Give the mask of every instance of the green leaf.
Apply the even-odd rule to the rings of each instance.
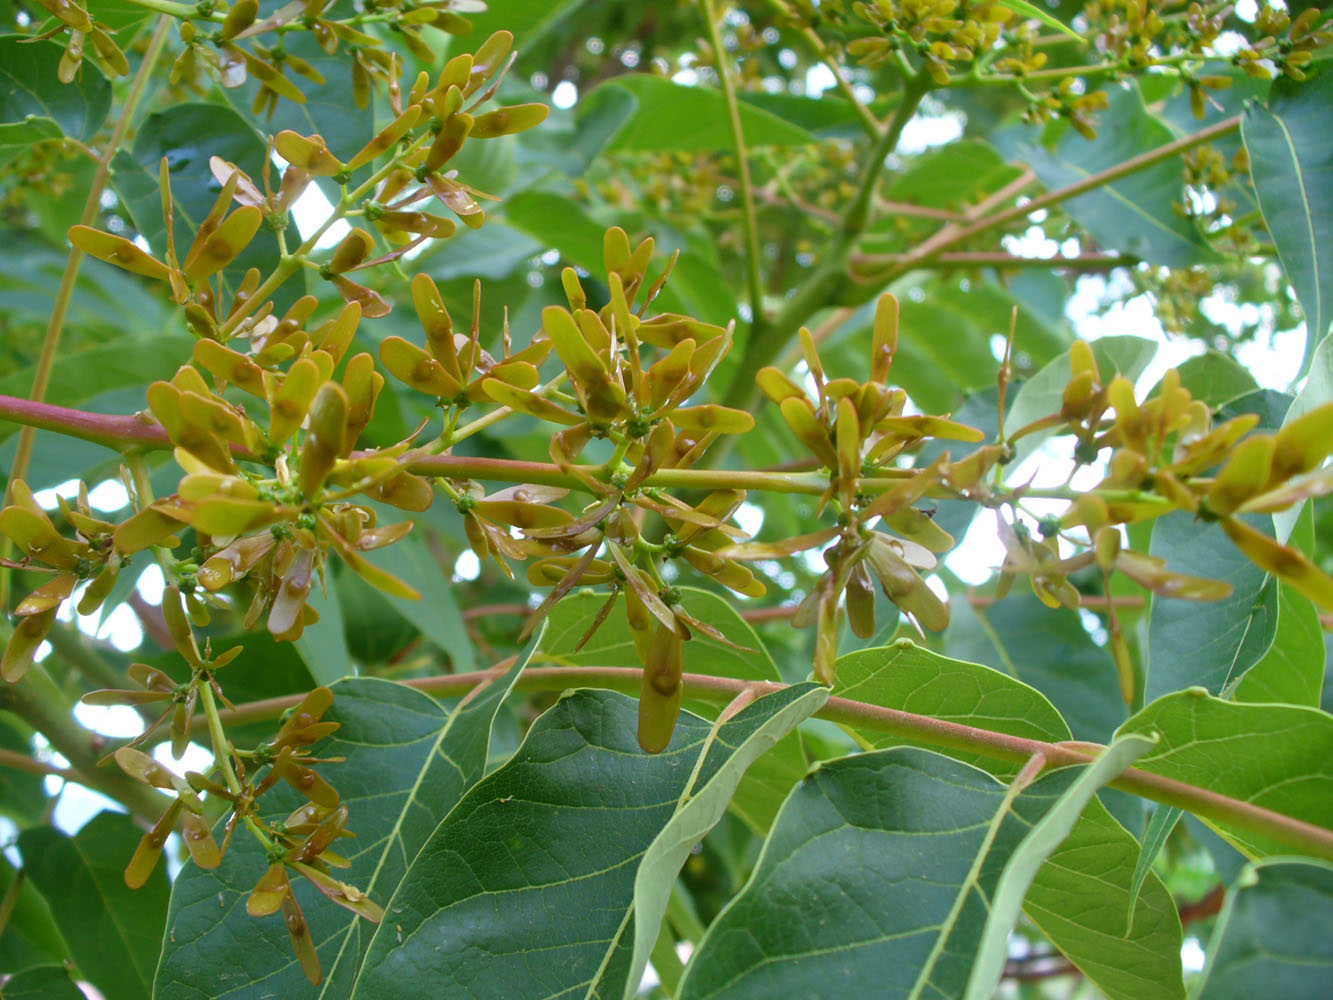
[[[715,821],[745,764],[822,703],[823,692],[808,683],[761,698],[718,726],[683,711],[669,747],[659,755],[644,755],[635,742],[636,702],[615,692],[577,691],[565,696],[534,724],[516,755],[471,790],[424,845],[389,906],[391,917],[378,930],[352,996],[358,1000],[420,994],[481,997],[585,995],[618,996],[638,986],[631,967],[646,959],[678,865],[711,821]]]
[[[598,281],[604,280],[603,241],[605,226],[589,217],[578,204],[557,194],[531,189],[508,199],[504,205],[505,218],[512,227],[534,238],[539,244],[557,249],[566,262],[585,269]],[[716,277],[695,273],[701,262],[688,263],[690,254],[684,254],[681,261],[683,282],[669,281],[654,302],[654,311],[677,312],[724,324],[734,317],[719,314],[718,302],[726,296],[719,293]]]
[[[70,954],[53,919],[48,905],[28,878],[26,872],[20,874],[7,858],[0,854],[0,899],[9,898],[11,892],[17,893],[0,939],[0,969],[23,969],[65,959]],[[11,889],[16,876],[24,880],[16,891]]]
[[[1236,684],[1263,656],[1275,637],[1277,586],[1262,569],[1258,568],[1226,538],[1219,526],[1198,520],[1186,512],[1174,512],[1155,520],[1149,552],[1167,560],[1168,570],[1227,582],[1234,588],[1231,597],[1209,602],[1188,601],[1154,595],[1150,598],[1147,653],[1145,660],[1145,700],[1150,701],[1169,693],[1196,685],[1218,694]],[[1246,519],[1258,528],[1268,517],[1250,517]]]
[[[1185,198],[1178,162],[1165,160],[1065,202],[1063,209],[1090,232],[1105,249],[1125,252],[1150,263],[1171,267],[1184,267],[1213,261],[1217,258],[1192,221],[1179,215],[1174,206]],[[1109,107],[1102,112],[1096,139],[1089,141],[1067,128],[1053,149],[1034,139],[1030,127],[1013,125],[994,134],[993,139],[1006,158],[1028,164],[1048,191],[1063,188],[1174,140],[1171,130],[1146,110],[1137,89],[1109,88]]]
[[[607,150],[618,152],[692,152],[730,150],[734,147],[724,97],[720,91],[700,86],[685,86],[660,77],[643,74],[623,74],[606,81],[600,87],[621,89],[632,95],[637,103],[636,112],[628,119],[608,145]],[[740,103],[739,113],[748,148],[803,146],[816,142],[813,135],[770,112],[747,103]]]
[[[1333,919],[1333,868],[1326,863],[1280,860],[1250,864],[1242,873],[1214,927],[1207,951],[1208,962],[1203,976],[1190,996],[1195,1000],[1248,1000],[1255,997],[1314,997],[1326,994],[1333,969],[1333,941],[1326,932]]]
[[[160,866],[139,891],[127,888],[122,874],[143,833],[127,815],[101,811],[72,838],[51,827],[34,827],[20,833],[18,844],[30,879],[40,890],[82,976],[87,978],[109,1000],[142,1000],[148,994],[163,935],[168,889],[165,872]]]
[[[1072,376],[1068,352],[1048,363],[1019,388],[1006,419],[1006,430],[1012,433],[1042,418],[1061,412],[1063,390]],[[1157,346],[1153,341],[1131,336],[1102,337],[1091,344],[1104,385],[1108,384],[1117,371],[1132,380],[1140,375],[1156,353]],[[1050,432],[1038,432],[1027,435],[1015,443],[1016,461],[1021,461],[1033,452],[1041,442],[1050,436]]]
[[[1248,105],[1241,119],[1242,136],[1249,156],[1252,179],[1267,229],[1307,321],[1305,368],[1333,322],[1333,134],[1329,128],[1328,110],[1333,97],[1333,72],[1323,72],[1297,87],[1276,83],[1267,108],[1255,103]]]
[[[363,110],[348,98],[352,91],[351,63],[340,54],[328,55],[308,32],[294,32],[283,36],[283,48],[292,55],[305,60],[326,79],[323,85],[317,84],[291,72],[286,77],[307,96],[304,103],[280,99],[270,118],[257,117],[249,112],[259,89],[259,82],[252,77],[238,90],[223,92],[234,96],[233,103],[242,116],[253,122],[260,134],[274,135],[283,130],[291,130],[303,135],[321,134],[330,151],[343,162],[350,160],[375,133],[374,104],[370,101]],[[330,189],[336,195],[336,187]]]
[[[474,652],[455,598],[450,574],[444,569],[419,536],[415,533],[392,545],[377,551],[369,558],[375,564],[412,586],[423,597],[418,601],[387,594],[382,595],[403,617],[417,627],[419,631],[449,655],[456,673],[473,670],[475,663]]]
[[[1121,726],[1120,733],[1161,733],[1161,743],[1138,763],[1138,768],[1217,792],[1329,829],[1333,829],[1333,717],[1317,709],[1286,705],[1245,705],[1218,699],[1197,688],[1165,696],[1148,705]],[[1259,835],[1207,822],[1249,857],[1289,853],[1292,849]]]
[[[821,685],[810,683],[788,689],[799,695],[793,699],[775,697],[772,714],[747,734],[741,726],[739,734],[727,738],[735,741],[726,760],[713,770],[708,780],[687,790],[675,814],[645,851],[636,875],[633,907],[634,949],[629,973],[624,979],[623,1000],[632,1000],[637,992],[677,875],[694,848],[720,820],[747,770],[782,741],[794,735],[795,727],[821,707],[828,699],[828,690]],[[713,765],[710,746],[696,767],[706,774]],[[730,722],[715,723],[716,740]]]
[[[358,836],[346,853],[353,866],[335,875],[384,904],[394,891],[413,857],[438,823],[483,774],[494,716],[536,647],[531,643],[508,672],[449,713],[435,700],[412,689],[379,679],[353,678],[333,684],[334,702],[324,719],[341,723],[341,728],[316,747],[317,755],[344,757],[346,761],[323,770],[350,809],[349,828]],[[238,830],[222,867],[206,872],[188,863],[173,887],[169,917],[177,935],[166,943],[155,983],[154,998],[263,997],[275,989],[282,997],[346,997],[374,928],[316,893],[303,879],[292,879],[325,972],[322,987],[311,986],[294,960],[281,919],[256,920],[245,913],[246,896],[267,866],[262,847],[243,830]],[[263,799],[267,818],[282,819],[305,799],[283,785]],[[223,995],[213,991],[224,979],[232,985]]]
[[[45,401],[57,405],[87,408],[90,401],[109,390],[120,388],[141,388],[147,379],[169,379],[179,367],[181,359],[188,357],[194,340],[184,336],[165,336],[151,342],[141,337],[127,337],[69,352],[63,352],[55,359]],[[26,398],[33,384],[33,370],[25,369],[0,378],[0,393]],[[17,432],[18,426],[7,421],[0,425],[0,441]]]
[[[1046,812],[1009,858],[999,880],[967,987],[966,1000],[984,1000],[992,996],[1003,974],[1010,935],[1018,919],[1023,901],[1039,869],[1070,834],[1085,809],[1099,790],[1119,775],[1154,744],[1151,738],[1129,736],[1117,740],[1097,757]]]
[[[1153,809],[1142,842],[1131,885],[1131,899],[1136,901],[1144,880],[1152,868],[1163,847],[1183,814],[1182,809],[1158,804]]]
[[[1105,742],[1129,714],[1121,697],[1113,663],[1107,651],[1093,642],[1076,611],[1046,608],[1031,592],[1011,595],[988,606],[975,608],[962,601],[954,601],[950,626],[946,634],[946,648],[951,655],[991,665],[1044,693],[1067,723],[1075,739]],[[1015,586],[1026,586],[1021,579]]]
[[[913,160],[904,170],[891,176],[886,196],[893,201],[905,202],[919,206],[961,211],[977,194],[994,192],[1018,176],[1020,169],[1005,162],[1005,158],[991,145],[982,139],[966,139],[924,153]],[[870,225],[869,235],[893,233],[900,220],[891,216],[886,220]]]
[[[1087,46],[1087,40],[1045,10],[1025,0],[998,0],[1002,5],[1015,13],[1021,18],[1030,19],[1034,18],[1056,31],[1078,42],[1083,46]]]
[[[166,157],[172,191],[175,243],[178,256],[183,262],[200,223],[212,208],[220,188],[211,171],[209,158],[216,156],[240,166],[262,190],[262,172],[267,153],[266,145],[252,125],[233,110],[216,104],[182,103],[149,116],[140,126],[131,154],[121,151],[113,161],[112,183],[137,229],[160,259],[164,259],[166,243],[158,183],[160,161]],[[223,272],[228,286],[234,289],[248,268],[256,267],[267,276],[279,263],[280,253],[276,235],[263,226],[252,242]]]
[[[57,68],[63,53],[63,46],[22,35],[2,35],[0,39],[0,146],[23,146],[42,141],[68,136],[85,141],[91,140],[102,127],[110,108],[111,86],[97,67],[86,61],[73,82],[67,86],[57,79]]]
[[[1228,356],[1212,350],[1203,354],[1189,358],[1177,367],[1181,384],[1194,397],[1202,400],[1210,406],[1216,407],[1255,390],[1258,386],[1249,370]],[[1158,394],[1155,388],[1148,396]]]
[[[43,822],[47,798],[44,786],[44,778],[38,774],[33,774],[10,767],[0,768],[0,815],[8,818],[21,825]],[[0,749],[27,756],[34,752],[26,728],[15,717],[5,714],[0,716]]]
[[[312,677],[319,685],[329,685],[342,678],[351,676],[356,672],[348,651],[343,618],[337,587],[329,579],[326,591],[317,586],[312,588],[307,603],[319,613],[321,619],[314,625],[308,626],[294,645],[309,669]]]
[[[516,48],[521,52],[533,47],[550,30],[578,11],[587,0],[508,0],[502,5],[490,5],[488,10],[478,13],[470,13],[465,16],[472,23],[471,38],[483,40],[496,30],[508,30],[514,35]],[[462,45],[468,48],[476,48],[465,39]],[[465,50],[455,42],[458,51]]]
[[[1279,581],[1269,596],[1276,622],[1271,640],[1263,654],[1243,676],[1233,692],[1237,700],[1252,702],[1280,702],[1318,707],[1324,678],[1324,637],[1317,608],[1311,601],[1288,583]],[[1313,554],[1315,542],[1313,508],[1306,504],[1290,541],[1309,554]]]
[[[828,998],[853,996],[954,997],[962,995],[1003,865],[1031,828],[1072,784],[1077,772],[1069,768],[1042,777],[1016,797],[990,775],[949,758],[915,748],[902,747],[844,758],[821,765],[795,790],[779,816],[749,882],[714,922],[690,961],[680,992],[681,1000],[789,996]],[[1137,993],[1111,992],[1117,996],[1181,996],[1177,954],[1174,991],[1164,981],[1139,980]],[[1167,936],[1158,947],[1172,946]]]
[[[1098,800],[1091,803],[1065,843],[1040,870],[1026,900],[1026,913],[1045,935],[1109,996],[1126,1000],[1181,997],[1180,928],[1174,904],[1160,878],[1149,872],[1139,895],[1131,891],[1139,845]],[[1070,729],[1042,693],[1002,671],[945,657],[902,640],[886,648],[860,651],[839,657],[834,695],[1030,739],[1057,742],[1070,739]],[[1008,780],[1016,774],[1019,766],[953,751],[950,755]],[[909,742],[863,728],[855,733],[863,746],[879,748]],[[1090,870],[1085,859],[1098,858],[1096,870]],[[1128,934],[1125,924],[1130,913],[1133,917]],[[1144,992],[1150,982],[1156,992]]]
[[[781,682],[780,672],[759,636],[727,600],[712,592],[690,587],[681,587],[681,607],[691,615],[715,627],[734,644],[754,652],[742,652],[698,632],[684,647],[684,668],[687,672],[749,680]],[[606,599],[606,595],[583,591],[568,595],[552,610],[543,651],[547,659],[566,664],[641,667],[624,614],[614,611],[578,653],[573,651]],[[799,736],[793,732],[751,766],[731,802],[732,811],[760,835],[766,833],[783,800],[808,769]],[[706,718],[714,718],[721,709],[717,703],[692,698],[686,685],[684,708]]]
[[[6,981],[3,988],[5,1000],[84,1000],[84,994],[70,977],[69,971],[63,965],[44,965],[26,969]]]

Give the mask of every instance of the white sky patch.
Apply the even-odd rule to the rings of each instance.
[[[805,92],[808,97],[819,97],[824,92],[836,87],[836,78],[831,70],[821,63],[808,69],[805,78]]]
[[[186,747],[182,757],[178,760],[173,758],[170,743],[163,743],[154,748],[152,755],[155,760],[176,774],[183,777],[186,771],[194,771],[205,774],[213,766],[213,753],[192,741]]]
[[[748,501],[741,504],[733,517],[742,530],[752,537],[757,537],[764,521],[764,510],[759,506]]]
[[[469,549],[462,552],[457,559],[454,566],[453,576],[454,582],[476,580],[480,575],[481,568],[480,561],[474,552]]]
[[[145,727],[142,717],[132,707],[125,705],[102,706],[79,703],[74,706],[74,716],[85,727],[104,736],[120,739],[130,739],[140,735]],[[163,707],[170,703],[164,701],[156,704]]]
[[[119,480],[109,479],[103,481],[89,491],[89,506],[95,510],[106,512],[113,512],[121,510],[129,503],[129,496],[124,486]]]
[[[137,581],[136,588],[146,601],[154,605],[160,605],[165,587],[165,581],[160,567],[154,563],[146,567]]]
[[[552,92],[551,99],[556,108],[567,109],[574,107],[578,100],[578,87],[571,81],[565,80],[557,84]]]
[[[1192,936],[1184,941],[1181,950],[1182,965],[1186,972],[1197,973],[1202,971],[1205,965],[1206,955],[1198,939]]]
[[[291,210],[302,238],[306,239],[317,230],[333,212],[332,205],[316,185],[311,183],[293,204]],[[336,246],[351,230],[351,226],[343,219],[334,222],[316,243],[315,250],[330,249]]]
[[[942,114],[934,115],[916,115],[905,125],[894,154],[900,156],[912,155],[953,141],[961,137],[966,119],[962,113],[957,111],[947,111]]]

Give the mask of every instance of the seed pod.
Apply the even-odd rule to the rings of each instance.
[[[164,814],[152,828],[142,836],[131,859],[124,872],[124,879],[128,887],[132,889],[142,888],[155,868],[167,838],[174,828],[183,808],[178,798],[170,804]]]
[[[871,380],[882,385],[886,385],[891,365],[897,349],[899,322],[899,302],[893,294],[886,293],[879,298],[876,307],[873,330],[873,343],[871,356],[870,375]]]
[[[170,269],[129,240],[82,225],[75,225],[68,230],[68,237],[72,245],[91,256],[124,269],[147,277],[165,280],[170,276]]]
[[[659,623],[654,634],[645,659],[639,708],[638,741],[644,751],[651,754],[661,753],[670,742],[683,697],[682,670],[682,639],[674,630]]]
[[[362,264],[374,249],[374,238],[365,229],[353,228],[339,243],[327,265],[329,272],[337,274],[352,270]]]

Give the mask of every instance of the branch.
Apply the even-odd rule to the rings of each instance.
[[[1055,270],[1100,271],[1138,264],[1141,258],[1126,254],[1098,254],[1094,253],[1046,258],[1016,256],[1005,252],[942,252],[925,261],[913,263],[914,268],[944,270],[974,268],[991,268],[1002,270],[1037,268]],[[867,255],[856,259],[855,264],[883,264],[892,267],[911,258],[909,254]]]
[[[759,327],[763,308],[763,289],[760,265],[762,257],[749,163],[734,81],[718,27],[716,11],[712,0],[699,0],[700,10],[706,25],[728,114],[728,120],[739,169],[739,191],[742,207],[746,246],[747,281],[750,303],[752,329]]]
[[[726,395],[725,404],[742,409],[753,409],[757,398],[756,373],[775,359],[796,330],[826,304],[846,279],[847,267],[853,246],[867,226],[876,188],[888,157],[896,147],[903,131],[931,86],[923,74],[908,78],[892,119],[868,154],[856,196],[843,215],[841,227],[817,268],[788,299],[781,311],[759,331],[754,329]]]
[[[1234,116],[1212,126],[1139,155],[1078,181],[964,226],[948,226],[906,254],[895,264],[872,278],[875,283],[884,284],[936,257],[943,251],[986,231],[999,227],[1046,207],[1060,203],[1101,187],[1200,145],[1229,134],[1239,128],[1240,116]]]
[[[1099,748],[1087,744],[1049,743],[832,696],[815,716],[846,726],[869,729],[928,746],[1021,763],[1040,753],[1049,769],[1092,763]],[[1275,840],[1302,853],[1333,861],[1333,831],[1213,791],[1130,767],[1111,786],[1160,803],[1175,806],[1199,816]],[[599,687],[637,695],[642,685],[642,669],[627,667],[556,667],[528,667],[516,682],[516,688],[528,691],[559,691],[578,686]],[[751,686],[761,696],[785,689],[789,685],[687,673],[682,677],[691,697],[726,703]],[[488,670],[408,680],[402,683],[438,697],[457,697],[495,679],[514,662],[511,657]],[[232,725],[273,719],[302,699],[301,694],[248,703],[219,714],[223,724]],[[195,719],[195,728],[202,730],[205,720]]]

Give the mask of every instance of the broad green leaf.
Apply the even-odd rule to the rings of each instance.
[[[1174,206],[1185,199],[1179,164],[1167,159],[1068,201],[1063,208],[1107,250],[1118,250],[1162,266],[1183,267],[1212,261],[1216,257],[1191,220],[1180,215]],[[1007,158],[1028,163],[1047,190],[1055,190],[1091,177],[1101,171],[1173,141],[1171,130],[1146,110],[1137,89],[1108,88],[1109,107],[1101,113],[1097,137],[1089,142],[1070,128],[1064,130],[1054,148],[1047,148],[1026,126],[1012,126],[994,134],[993,139]]]
[[[22,825],[42,822],[47,803],[43,776],[9,767],[0,768],[0,815]],[[0,749],[28,756],[33,750],[27,727],[9,714],[0,714]]]
[[[721,90],[678,84],[664,78],[643,74],[626,74],[613,77],[600,86],[625,90],[637,100],[637,109],[607,146],[609,150],[619,152],[690,152],[728,150],[734,149],[726,106]],[[816,140],[810,133],[761,108],[743,102],[738,109],[748,148],[809,145]]]
[[[131,154],[121,151],[113,161],[112,183],[135,226],[159,259],[164,259],[166,244],[158,182],[160,161],[166,157],[173,198],[174,237],[178,255],[183,262],[197,229],[216,201],[218,188],[209,164],[213,155],[237,165],[262,189],[262,171],[267,153],[265,143],[253,126],[230,108],[216,104],[182,103],[148,116],[138,130]],[[268,274],[279,264],[278,238],[266,227],[262,227],[252,242],[223,272],[228,286],[234,288],[248,267],[258,267],[262,276]]]
[[[694,848],[722,817],[747,770],[781,741],[793,735],[796,726],[827,702],[828,690],[821,685],[810,683],[788,689],[800,695],[793,700],[774,698],[778,702],[788,702],[742,739],[727,735],[736,742],[728,757],[705,782],[693,782],[683,795],[677,811],[647,849],[636,873],[633,910],[633,957],[624,984],[622,1000],[631,1000],[636,994],[678,873]],[[703,774],[710,770],[710,747],[696,766]],[[715,732],[719,732],[728,722],[714,722]]]
[[[1205,523],[1182,511],[1159,517],[1154,524],[1149,553],[1167,560],[1167,570],[1228,582],[1234,588],[1232,595],[1219,601],[1197,602],[1151,595],[1145,673],[1145,698],[1146,702],[1196,684],[1218,694],[1239,682],[1246,672],[1262,658],[1274,639],[1277,622],[1277,583],[1233,546],[1216,524]],[[1255,516],[1246,519],[1257,526],[1272,519]]]
[[[506,221],[515,229],[530,236],[542,245],[558,250],[566,262],[585,269],[597,280],[604,280],[603,241],[605,226],[588,217],[581,206],[560,195],[535,189],[526,191],[506,201],[503,207]],[[698,264],[684,264],[686,280],[679,289],[674,281],[669,281],[654,301],[653,312],[678,312],[698,316],[707,321],[727,323],[733,316],[717,316],[716,303],[719,297],[715,290],[703,287],[702,281],[691,282],[688,276],[691,269]],[[687,297],[686,290],[692,284],[701,288]],[[656,265],[649,272],[657,274]]]
[[[1244,675],[1235,689],[1236,700],[1258,703],[1273,702],[1318,706],[1324,678],[1324,636],[1317,609],[1310,600],[1286,582],[1271,582],[1273,612],[1276,622],[1271,641],[1260,658]],[[1314,546],[1313,518],[1307,505],[1292,541],[1309,552]]]
[[[352,678],[333,684],[334,702],[324,718],[342,727],[316,748],[318,755],[346,758],[322,771],[350,809],[349,829],[358,836],[341,849],[353,865],[335,876],[360,889],[381,905],[388,901],[414,855],[440,821],[484,771],[494,715],[536,647],[530,644],[513,668],[449,713],[435,700],[402,685],[372,678]],[[333,904],[296,876],[292,878],[325,974],[321,987],[311,986],[296,963],[280,918],[257,920],[246,914],[246,896],[267,866],[262,849],[243,829],[237,831],[222,867],[206,872],[188,863],[173,887],[169,917],[176,939],[166,941],[153,995],[157,998],[261,998],[276,989],[283,997],[345,998],[375,928]],[[305,800],[283,785],[263,801],[267,818],[281,819]]]
[[[319,613],[320,619],[316,624],[306,627],[301,636],[294,644],[314,680],[321,685],[329,685],[344,677],[352,676],[355,671],[347,646],[343,616],[337,588],[330,579],[324,591],[318,586],[312,588],[307,603]]]
[[[62,960],[70,954],[53,919],[47,903],[28,878],[26,872],[21,875],[5,856],[0,856],[0,899],[5,899],[14,891],[13,907],[4,926],[4,933],[0,937],[0,969],[22,969]],[[24,880],[17,890],[11,889],[16,875]]]
[[[1249,370],[1228,356],[1209,349],[1206,353],[1188,359],[1178,366],[1181,385],[1190,392],[1193,397],[1202,400],[1210,406],[1216,407],[1255,390],[1258,386]],[[1158,390],[1154,389],[1149,395],[1155,395]]]
[[[165,872],[159,867],[139,891],[127,888],[122,874],[143,833],[127,815],[101,811],[72,838],[49,826],[31,828],[20,833],[18,844],[28,874],[45,899],[80,973],[109,1000],[140,1000],[149,995],[153,969],[158,959],[165,922],[168,887]]]
[[[768,838],[750,881],[714,921],[691,959],[680,992],[681,1000],[790,996],[821,998],[864,996],[903,998],[962,996],[1002,867],[1033,826],[1071,785],[1078,769],[1065,769],[1042,777],[1017,796],[987,773],[929,751],[901,747],[844,758],[821,765],[792,793]],[[1181,996],[1177,955],[1176,990],[1161,982],[1131,996]]]
[[[472,670],[475,664],[474,652],[453,593],[451,577],[415,532],[394,544],[373,553],[370,559],[378,566],[412,586],[423,597],[418,601],[387,594],[382,595],[397,611],[450,656],[455,673]]]
[[[552,28],[577,12],[587,0],[508,0],[502,5],[496,4],[481,12],[465,14],[473,28],[461,43],[455,42],[453,48],[459,51],[474,49],[475,45],[470,39],[483,40],[496,30],[508,30],[514,35],[516,49],[522,52],[535,45]]]
[[[1252,102],[1243,113],[1241,127],[1251,169],[1251,175],[1267,229],[1307,321],[1305,368],[1333,322],[1333,134],[1329,128],[1329,107],[1333,97],[1333,73],[1324,72],[1296,88],[1277,82],[1268,107]]]
[[[1250,705],[1224,701],[1196,688],[1165,696],[1148,705],[1121,726],[1120,733],[1161,733],[1161,743],[1137,763],[1138,768],[1217,792],[1323,827],[1333,829],[1333,717],[1317,709],[1286,705]],[[1209,823],[1249,857],[1289,853],[1292,849],[1257,834]]]
[[[66,316],[61,355],[78,356],[105,343],[123,340],[128,354],[144,350],[145,341],[155,337],[170,342],[175,337],[165,333],[172,310],[161,298],[160,287],[117,267],[92,258],[84,258]],[[42,328],[48,320],[51,304],[58,292],[68,253],[63,232],[57,248],[34,236],[26,237],[10,232],[5,266],[0,275],[0,314],[7,314],[11,323],[28,323]],[[57,374],[65,371],[64,357],[59,357],[53,369],[53,390]],[[13,378],[13,372],[6,372],[5,379]],[[31,386],[30,374],[24,385]]]
[[[2,35],[0,39],[0,146],[19,146],[67,136],[88,142],[101,128],[110,108],[111,87],[99,69],[87,60],[74,81],[66,86],[57,79],[57,68],[63,54],[63,46],[24,35]]]
[[[684,647],[685,672],[750,680],[782,681],[778,668],[758,635],[727,600],[714,593],[683,586],[681,606],[686,612],[718,629],[730,641],[753,652],[740,651],[698,632]],[[613,611],[579,652],[573,651],[604,603],[607,595],[584,591],[569,595],[552,610],[543,651],[547,659],[567,664],[641,667],[630,631],[620,608]],[[759,834],[765,834],[788,792],[806,772],[807,764],[798,734],[789,734],[751,766],[731,802],[731,809]],[[717,703],[691,699],[687,684],[684,705],[690,711],[707,718],[715,716],[721,708]]]
[[[679,837],[688,849],[720,810],[745,763],[816,708],[823,695],[812,685],[801,685],[758,699],[719,726],[682,711],[669,747],[660,755],[644,755],[635,742],[637,703],[611,691],[577,691],[567,695],[534,723],[518,753],[470,791],[425,844],[388,906],[390,916],[377,932],[352,996],[358,1000],[420,994],[498,998],[565,995],[618,996],[638,985],[629,972],[647,953],[636,946],[636,887],[646,908],[641,943],[651,944],[681,855]]]
[[[1119,775],[1153,745],[1153,740],[1146,737],[1127,736],[1117,740],[1097,757],[1046,812],[1009,858],[997,884],[977,956],[968,981],[966,1000],[985,1000],[994,993],[1003,973],[1010,935],[1019,917],[1023,901],[1039,869],[1070,834],[1085,809],[1099,790]]]
[[[1076,739],[1105,742],[1129,714],[1119,691],[1113,662],[1107,650],[1093,642],[1076,611],[1046,608],[1031,592],[1012,594],[988,606],[974,608],[964,602],[954,601],[950,626],[946,634],[946,650],[952,655],[992,666],[1039,690],[1056,707]],[[1015,582],[1015,591],[1027,584],[1021,579]]]
[[[824,139],[858,139],[865,135],[864,126],[851,105],[838,94],[830,91],[814,96],[797,95],[784,92],[748,91],[739,91],[737,97],[740,102],[766,111],[796,127]],[[870,110],[878,115],[891,111],[896,101],[880,99],[871,103]]]
[[[1098,801],[1092,802],[1064,844],[1039,871],[1025,904],[1027,916],[1110,997],[1128,1000],[1181,997],[1180,928],[1174,905],[1159,877],[1149,872],[1138,895],[1132,889],[1139,844]],[[839,658],[834,695],[1026,738],[1054,742],[1071,739],[1068,726],[1041,692],[1001,671],[939,655],[901,639],[888,647],[851,653]],[[1017,765],[953,751],[950,755],[1009,780],[1018,772]],[[908,742],[868,728],[855,731],[863,746],[881,748]],[[1085,859],[1098,857],[1096,871],[1089,870]],[[1153,993],[1144,992],[1144,983],[1157,984]],[[1128,933],[1126,918],[1133,914]]]
[[[5,1000],[84,1000],[85,995],[70,977],[70,972],[63,965],[43,965],[26,969],[8,979],[3,986]]]
[[[927,152],[916,158],[903,170],[891,176],[886,195],[890,200],[943,209],[961,210],[979,193],[991,193],[1018,176],[1020,169],[1007,163],[996,149],[982,139],[966,139]],[[870,225],[868,232],[871,236],[892,231],[894,227],[887,222]]]
[[[1326,933],[1333,919],[1333,865],[1291,860],[1273,860],[1248,865],[1229,894],[1223,910],[1214,927],[1203,977],[1191,992],[1191,1000],[1250,1000],[1255,997],[1314,997],[1326,994],[1333,971],[1333,939]]]
[[[1060,412],[1063,392],[1072,375],[1067,353],[1049,362],[1019,388],[1006,419],[1006,431],[1012,433],[1038,420]],[[1157,345],[1146,339],[1129,336],[1102,337],[1091,344],[1104,385],[1108,384],[1117,372],[1132,380],[1140,375],[1156,353]],[[1050,436],[1047,431],[1028,435],[1016,442],[1016,463],[1030,455],[1043,440]]]
[[[340,55],[329,56],[308,32],[294,32],[284,36],[282,47],[292,55],[304,59],[326,79],[322,86],[293,73],[287,73],[288,79],[307,96],[304,104],[281,99],[269,118],[251,115],[250,110],[259,89],[259,83],[252,76],[244,87],[223,93],[234,95],[233,104],[242,115],[253,122],[261,134],[274,135],[285,129],[307,136],[315,134],[321,135],[331,153],[344,162],[350,160],[376,131],[372,101],[360,109],[349,97],[352,90],[351,63]],[[336,186],[329,189],[336,195]]]

